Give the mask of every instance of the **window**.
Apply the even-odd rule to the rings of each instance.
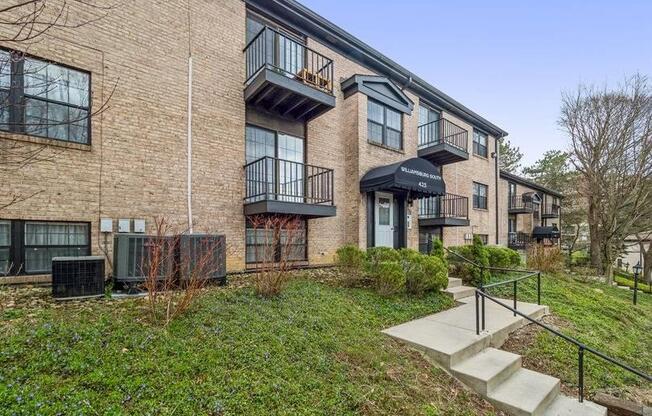
[[[248,221],[246,227],[246,263],[251,264],[260,263],[264,261],[271,261],[276,262],[280,261],[288,238],[288,234],[287,230],[276,230],[260,228],[254,228],[252,223]],[[288,261],[294,262],[307,260],[307,240],[306,223],[304,219],[301,224],[300,228],[292,238],[287,247]]]
[[[368,99],[368,141],[396,149],[402,149],[402,114],[375,101]]]
[[[11,223],[8,221],[0,221],[0,275],[4,275],[8,273],[10,262],[11,231]]]
[[[426,144],[435,143],[439,142],[439,123],[435,122],[440,119],[440,113],[425,106],[421,105],[419,107],[419,145]]]
[[[488,157],[488,151],[487,146],[488,138],[487,134],[474,129],[473,134],[473,150],[474,154],[484,157]]]
[[[90,118],[90,74],[34,58],[26,57],[19,53],[0,50],[0,130],[27,134],[78,143],[89,144]],[[10,85],[19,87],[10,89]]]
[[[488,234],[474,234],[474,236],[478,236],[483,244],[486,245],[488,244]]]
[[[488,209],[488,203],[487,205],[488,200],[487,195],[488,197],[488,186],[486,185],[474,182],[473,185],[473,208],[480,209]]]
[[[53,257],[66,256],[85,256],[90,254],[90,237],[89,233],[90,227],[88,223],[47,222],[39,221],[23,221],[19,220],[13,221],[0,221],[0,274],[8,274],[10,266],[14,272],[30,274],[51,272],[51,261]],[[13,230],[17,235],[12,235]]]
[[[247,164],[253,164],[246,168],[247,179],[246,184],[247,197],[256,196],[251,201],[263,199],[263,195],[275,195],[280,200],[292,202],[302,202],[304,194],[304,139],[249,125],[246,127],[245,148],[245,158]],[[266,160],[252,163],[264,157],[268,157]]]
[[[29,222],[25,224],[25,272],[30,273],[44,272],[48,274],[51,270],[51,261],[53,257],[66,256],[76,256],[87,255],[89,250],[88,231],[88,225],[77,223],[57,223]]]

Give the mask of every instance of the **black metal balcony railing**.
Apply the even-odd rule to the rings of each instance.
[[[533,239],[531,235],[527,233],[521,232],[508,232],[508,247],[520,249],[525,248],[531,243],[532,243]]]
[[[516,210],[528,212],[533,212],[537,204],[533,201],[531,197],[527,197],[522,195],[515,195],[509,197],[508,204],[508,210]]]
[[[244,50],[246,61],[246,85],[263,67],[279,72],[288,77],[299,80],[315,88],[332,94],[333,90],[334,68],[333,61],[325,56],[270,27],[264,27],[247,45]]]
[[[468,131],[465,129],[446,119],[439,119],[418,127],[419,139],[419,148],[424,148],[444,143],[455,147],[464,151],[467,151],[468,141]]]
[[[245,204],[267,200],[311,204],[333,205],[333,170],[321,167],[270,157],[263,157],[245,165],[245,196],[244,200]]]
[[[547,205],[543,205],[542,214],[544,217],[551,218],[559,217],[560,213],[560,206],[556,204],[545,204]]]
[[[442,218],[468,219],[468,197],[452,194],[447,194],[443,196],[424,198],[419,201],[419,218],[423,219]]]

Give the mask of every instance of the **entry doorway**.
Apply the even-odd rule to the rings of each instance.
[[[375,246],[380,247],[387,247],[394,248],[394,204],[393,193],[375,192],[375,210],[374,214],[375,220]]]

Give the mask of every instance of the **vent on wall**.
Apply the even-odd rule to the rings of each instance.
[[[85,298],[92,297],[99,297],[104,295],[104,258],[100,256],[85,256],[81,257],[56,257],[52,259],[52,293],[54,298],[59,299]]]

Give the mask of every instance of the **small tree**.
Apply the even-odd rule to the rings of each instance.
[[[255,244],[254,255],[256,259],[254,285],[257,295],[264,297],[272,297],[280,294],[290,277],[290,270],[294,262],[303,259],[303,253],[299,253],[298,250],[303,250],[303,244],[305,240],[305,231],[299,217],[282,215],[256,215],[247,217],[254,234]]]
[[[490,278],[490,272],[485,268],[489,267],[489,255],[486,247],[478,235],[474,235],[471,250],[472,261],[479,266],[470,265],[470,271],[473,285],[478,286],[487,282]]]
[[[154,218],[155,234],[145,242],[143,261],[140,267],[142,274],[145,278],[143,285],[148,294],[148,301],[151,318],[155,322],[161,322],[166,326],[173,320],[188,310],[199,294],[205,283],[222,268],[220,256],[224,255],[226,248],[222,246],[223,243],[208,239],[203,240],[196,244],[192,253],[179,250],[183,234],[174,233],[174,229],[165,218]]]

